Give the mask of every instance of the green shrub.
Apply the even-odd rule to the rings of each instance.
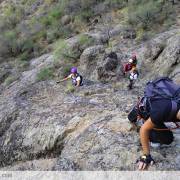
[[[29,62],[30,61],[25,61],[17,60],[17,64],[18,70],[22,72],[23,71],[24,71],[28,70]]]
[[[66,86],[66,91],[64,92],[69,93],[73,93],[75,91],[75,87],[73,86],[71,82],[68,82]]]
[[[82,31],[86,31],[87,26],[82,20],[80,15],[76,15],[74,18],[74,23],[73,21],[74,27],[74,31],[78,33]]]
[[[41,40],[45,40],[47,37],[47,31],[46,30],[42,30],[40,31],[34,35],[33,39],[37,42]],[[32,43],[33,43],[33,42],[32,41]]]
[[[169,18],[169,16],[172,12],[172,8],[170,4],[168,2],[151,0],[152,1],[144,0],[138,0],[136,1],[131,1],[128,8],[128,23],[136,27],[137,28],[143,28],[144,30],[148,30],[153,28],[151,27],[156,27],[156,25],[161,24]]]
[[[47,32],[47,38],[46,39],[48,43],[53,43],[55,41],[57,41],[55,40],[59,38],[59,32],[58,28],[53,28],[55,29],[49,29]]]
[[[27,61],[29,58],[29,53],[27,51],[19,55],[18,60],[23,61]]]
[[[7,85],[8,86],[9,85],[18,79],[17,77],[11,75],[7,77],[4,82],[6,86]]]
[[[19,45],[17,40],[18,38],[17,32],[12,30],[9,30],[5,32],[4,33],[1,40],[2,40],[4,47],[4,48],[8,49],[5,51],[8,52],[9,55],[12,56],[16,56],[16,55],[19,51]]]
[[[175,23],[175,19],[171,17],[172,18],[168,18],[164,23],[165,24],[163,24],[166,29],[170,27]]]
[[[65,40],[60,40],[55,44],[54,49],[54,58],[55,64],[68,64],[68,67],[71,66],[76,63],[80,56],[82,52],[86,47],[90,46],[94,42],[92,38],[87,35],[83,34],[84,35],[80,35],[78,41],[76,45],[76,47],[70,47]]]
[[[106,2],[109,6],[110,7],[116,7],[121,8],[125,6],[126,4],[127,6],[128,0],[105,0],[105,4]]]
[[[75,52],[75,50],[74,52],[70,46],[69,48],[69,46],[65,40],[59,40],[56,44],[54,50],[55,48],[54,53],[55,61],[60,60],[67,63],[70,62],[75,62],[78,57]]]
[[[6,27],[7,28],[11,29],[13,28],[23,19],[24,15],[24,9],[20,6],[16,5],[12,3],[11,4],[9,3],[3,10],[4,19]]]
[[[92,16],[93,17],[94,14],[92,10],[88,8],[86,9],[85,9],[82,11],[80,13],[81,20],[85,22],[89,22],[89,20]]]
[[[57,0],[45,0],[45,4],[50,5]]]
[[[59,3],[55,5],[56,6],[51,7],[47,14],[47,15],[44,16],[39,19],[40,23],[41,23],[45,26],[48,27],[56,23],[56,25],[58,20],[58,24],[61,17],[62,17],[64,13],[64,8],[63,10],[64,5],[61,3]]]
[[[63,60],[66,56],[67,54],[71,54],[70,49],[68,45],[65,40],[61,40],[63,39],[59,40],[55,45],[55,46],[54,50],[55,48],[54,54],[55,60],[59,60],[59,59]]]
[[[62,26],[62,24],[59,28],[59,33],[58,33],[60,38],[65,38],[63,39],[68,38],[72,35],[73,32],[73,29],[69,26]]]
[[[35,4],[36,0],[23,0],[23,2],[22,3],[28,6],[34,5],[33,4],[34,2]]]
[[[34,47],[34,43],[32,39],[27,39],[29,38],[23,40],[22,38],[21,47],[21,51],[24,52],[32,52]]]
[[[151,26],[154,22],[156,18],[156,17],[160,11],[160,7],[155,2],[151,1],[145,4],[136,6],[131,8],[130,6],[129,17],[129,23],[133,25],[139,25],[143,28],[146,29]]]
[[[79,36],[79,45],[82,46],[89,46],[95,41],[90,37],[87,35],[83,34]]]
[[[60,19],[64,14],[64,7],[66,3],[63,2],[65,1],[60,1],[62,2],[54,3],[56,4],[52,6],[45,16],[41,17],[37,20],[44,28],[44,36],[42,37],[46,38],[46,39],[48,43],[52,43],[58,39],[61,38],[65,38],[70,37],[68,36],[72,33],[72,29],[68,26],[65,26],[61,25],[60,20]]]
[[[154,33],[151,31],[146,31],[142,28],[138,29],[137,32],[136,41],[139,42],[148,40],[154,36]]]
[[[54,77],[53,70],[52,68],[47,67],[42,69],[41,69],[39,73],[37,75],[37,81],[42,81],[53,78]]]
[[[59,37],[63,39],[66,38],[71,35],[72,31],[71,27],[69,26],[65,26],[61,25],[58,21],[57,24],[54,24],[51,29],[55,29],[56,28],[57,29],[57,33]]]
[[[59,6],[55,5],[57,6],[53,7],[49,13],[49,16],[55,19],[60,19],[62,16],[64,12],[64,11],[61,6],[57,5]]]
[[[53,17],[49,16],[44,16],[46,17],[43,17],[39,20],[41,24],[45,26],[45,27],[50,26],[53,22]]]
[[[160,29],[161,30],[165,30],[171,26],[174,22],[176,8],[174,12],[172,4],[167,0],[94,0],[47,0],[41,1],[40,6],[38,5],[37,0],[20,0],[15,2],[7,3],[0,9],[0,56],[7,58],[8,57],[20,58],[20,60],[25,61],[30,58],[38,56],[45,52],[49,44],[54,43],[58,38],[65,39],[75,34],[87,31],[87,22],[91,21],[93,17],[99,13],[102,15],[101,6],[109,7],[109,10],[116,10],[124,8],[121,13],[125,16],[124,21],[134,26],[137,31],[141,29],[149,31]],[[67,46],[64,42],[60,43],[55,49],[57,50],[55,53],[58,59],[67,63],[72,64],[76,62],[84,48],[92,44],[92,40],[86,36],[79,37],[79,44],[77,48],[73,49]],[[69,15],[73,17],[70,24],[62,26],[61,19],[63,15]],[[146,38],[146,33],[139,33],[138,39],[142,39]],[[126,19],[127,15],[129,19]]]

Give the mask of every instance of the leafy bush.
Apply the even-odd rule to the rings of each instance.
[[[154,36],[154,35],[153,31],[146,31],[142,28],[140,28],[137,30],[137,34],[136,41],[139,42],[148,40]]]
[[[53,7],[49,13],[49,16],[55,19],[57,19],[61,18],[64,13],[64,11],[63,6],[62,8],[59,4],[58,6],[56,5],[57,6]]]
[[[59,40],[55,45],[55,49],[54,54],[56,60],[62,59],[61,60],[67,56],[69,54],[71,54],[70,48],[69,47],[65,40],[61,39],[63,40]]]
[[[66,91],[64,92],[69,93],[73,93],[75,91],[75,87],[73,86],[71,82],[68,82],[66,86]]]
[[[21,61],[27,61],[29,57],[29,55],[27,51],[19,55],[18,59]]]
[[[169,4],[168,2],[151,0],[152,1],[144,0],[139,0],[135,1],[131,1],[129,5],[128,21],[129,23],[130,24],[138,28],[142,28],[146,30],[150,29],[160,23],[161,24],[168,19],[168,17],[171,13],[172,12],[172,8]]]
[[[34,44],[33,40],[29,39],[26,39],[22,40],[21,44],[22,42],[21,47],[21,51],[24,52],[31,52],[33,50]]]
[[[57,25],[57,20],[59,23],[59,19],[63,16],[64,12],[64,5],[61,1],[61,4],[60,1],[57,5],[56,3],[54,7],[53,5],[45,16],[39,18],[40,24],[41,22],[44,26],[48,27],[56,23]]]
[[[89,46],[95,41],[90,37],[87,35],[83,34],[79,36],[79,45],[82,46]]]
[[[163,25],[164,25],[165,29],[169,28],[170,27],[174,24],[175,20],[175,19],[171,17],[169,18],[165,21]]]
[[[160,11],[160,8],[155,2],[151,1],[147,3],[146,4],[140,5],[133,7],[130,8],[129,19],[129,23],[133,25],[139,25],[145,29],[146,29],[151,26],[154,22],[156,18],[155,18]]]
[[[40,31],[33,36],[34,41],[46,40],[47,36],[47,31],[46,30],[42,30]],[[33,42],[32,41],[32,43],[33,43]]]
[[[2,46],[5,46],[3,47],[5,54],[6,52],[6,55],[16,56],[19,51],[19,45],[17,40],[18,38],[17,32],[15,31],[9,30],[5,32],[4,32],[0,38],[1,40]]]
[[[16,65],[18,69],[20,72],[28,70],[29,62],[30,61],[25,61],[24,59],[24,61],[17,59],[16,61]]]
[[[100,0],[68,0],[68,3],[66,5],[66,13],[69,14],[73,14],[74,16],[78,16],[81,20],[82,21],[86,23],[89,22],[90,18],[94,16],[95,12],[94,14],[93,7],[97,5],[97,3],[102,2],[104,1]]]
[[[55,61],[60,60],[67,63],[73,61],[71,62],[77,61],[75,60],[79,57],[77,55],[67,43],[65,40],[60,40],[56,43],[55,48],[54,54],[55,60]]]
[[[109,6],[110,7],[114,7],[121,8],[125,6],[126,4],[127,6],[128,0],[105,0],[105,1]]]
[[[89,46],[93,43],[93,39],[86,35],[80,35],[78,39],[77,43],[75,47],[70,47],[65,40],[59,40],[56,44],[54,48],[55,49],[54,52],[55,61],[59,61],[60,60],[66,63],[72,63],[70,64],[76,63],[77,60],[80,56],[82,52],[85,48]]]
[[[4,84],[8,86],[9,85],[18,79],[17,77],[11,75],[6,78],[4,83],[6,83]]]
[[[82,20],[80,15],[76,15],[74,18],[74,23],[73,21],[74,27],[74,31],[79,34],[81,31],[86,31],[87,26]]]
[[[55,40],[59,38],[59,32],[58,28],[53,28],[55,29],[49,29],[47,32],[47,38],[46,39],[48,43],[53,43],[55,41],[57,41]]]
[[[24,17],[24,9],[22,7],[12,3],[11,4],[9,3],[3,10],[3,20],[6,27],[7,28],[11,29],[15,27]]]
[[[39,73],[37,75],[37,81],[42,81],[53,78],[54,77],[53,70],[52,68],[48,67],[41,69]]]
[[[174,23],[174,17],[175,10],[173,13],[172,4],[167,0],[101,0],[45,0],[41,1],[33,0],[20,0],[9,3],[5,3],[5,6],[0,11],[0,56],[3,58],[19,58],[23,61],[41,55],[47,48],[49,44],[53,43],[59,39],[65,39],[75,34],[82,32],[87,31],[87,22],[91,21],[93,16],[98,14],[98,8],[101,15],[103,11],[114,10],[122,10],[121,13],[125,16],[124,21],[127,22],[136,28],[136,30],[141,29],[149,31],[156,28],[167,28]],[[58,45],[56,53],[58,59],[64,60],[70,64],[73,64],[80,55],[85,46],[91,45],[91,39],[83,36],[79,40],[79,46],[75,49],[70,48],[63,42]],[[71,15],[71,23],[62,26],[61,18],[65,15]],[[143,33],[139,33],[139,39],[143,38]],[[100,6],[105,7],[104,10]],[[126,19],[127,15],[129,19]],[[121,9],[124,8],[124,11]]]
[[[94,14],[92,10],[88,8],[86,9],[85,9],[82,11],[80,11],[80,14],[79,14],[81,18],[81,20],[85,22],[89,22],[91,17],[93,17]]]
[[[41,25],[42,24],[46,27],[50,26],[53,22],[53,17],[49,16],[44,16],[46,17],[42,17],[40,20]]]

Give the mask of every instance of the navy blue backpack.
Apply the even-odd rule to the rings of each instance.
[[[148,82],[146,85],[144,93],[144,97],[139,101],[138,106],[138,111],[141,116],[145,119],[147,119],[149,118],[149,114],[151,107],[151,101],[157,99],[167,99],[171,100],[172,106],[172,108],[169,117],[167,117],[168,120],[172,120],[173,115],[174,116],[178,109],[178,104],[180,104],[180,85],[176,84],[170,79],[167,77],[162,77],[152,81]]]

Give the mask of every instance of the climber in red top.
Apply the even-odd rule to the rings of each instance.
[[[129,62],[125,64],[123,68],[123,73],[124,75],[128,72],[132,70],[134,68],[136,68],[137,62],[137,58],[135,53],[133,53],[131,57],[128,61]]]

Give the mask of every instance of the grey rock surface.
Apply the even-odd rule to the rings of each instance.
[[[66,83],[62,84],[56,84],[54,80],[38,82],[36,80],[38,72],[43,68],[53,66],[53,56],[50,54],[46,54],[38,58],[31,60],[29,69],[21,74],[19,79],[3,89],[0,95],[0,164],[1,170],[136,170],[136,166],[135,162],[141,153],[141,147],[139,144],[139,134],[134,131],[130,131],[131,127],[127,119],[127,114],[137,99],[137,97],[143,93],[143,86],[150,78],[160,75],[172,75],[179,72],[179,61],[180,41],[179,30],[174,30],[161,34],[150,41],[139,44],[131,43],[133,39],[124,40],[120,38],[116,28],[113,38],[117,36],[116,44],[114,46],[117,54],[117,58],[105,56],[112,50],[98,39],[106,40],[106,36],[101,31],[95,34],[91,33],[92,38],[97,39],[91,45],[82,47],[83,51],[79,53],[80,58],[79,67],[80,72],[84,73],[84,77],[94,82],[77,89],[72,93],[66,93]],[[180,134],[175,132],[175,141],[169,148],[152,149],[151,153],[157,163],[149,169],[152,170],[179,170]],[[126,62],[133,51],[136,51],[138,58],[138,67],[140,70],[140,80],[135,84],[135,88],[131,91],[127,91],[127,79],[120,76],[119,81],[114,81],[121,70],[122,63]],[[65,40],[70,47],[76,49],[79,44],[79,36]],[[103,80],[111,83],[105,85],[97,80]],[[174,80],[179,81],[179,74],[174,76]],[[99,73],[102,68],[102,74]]]

